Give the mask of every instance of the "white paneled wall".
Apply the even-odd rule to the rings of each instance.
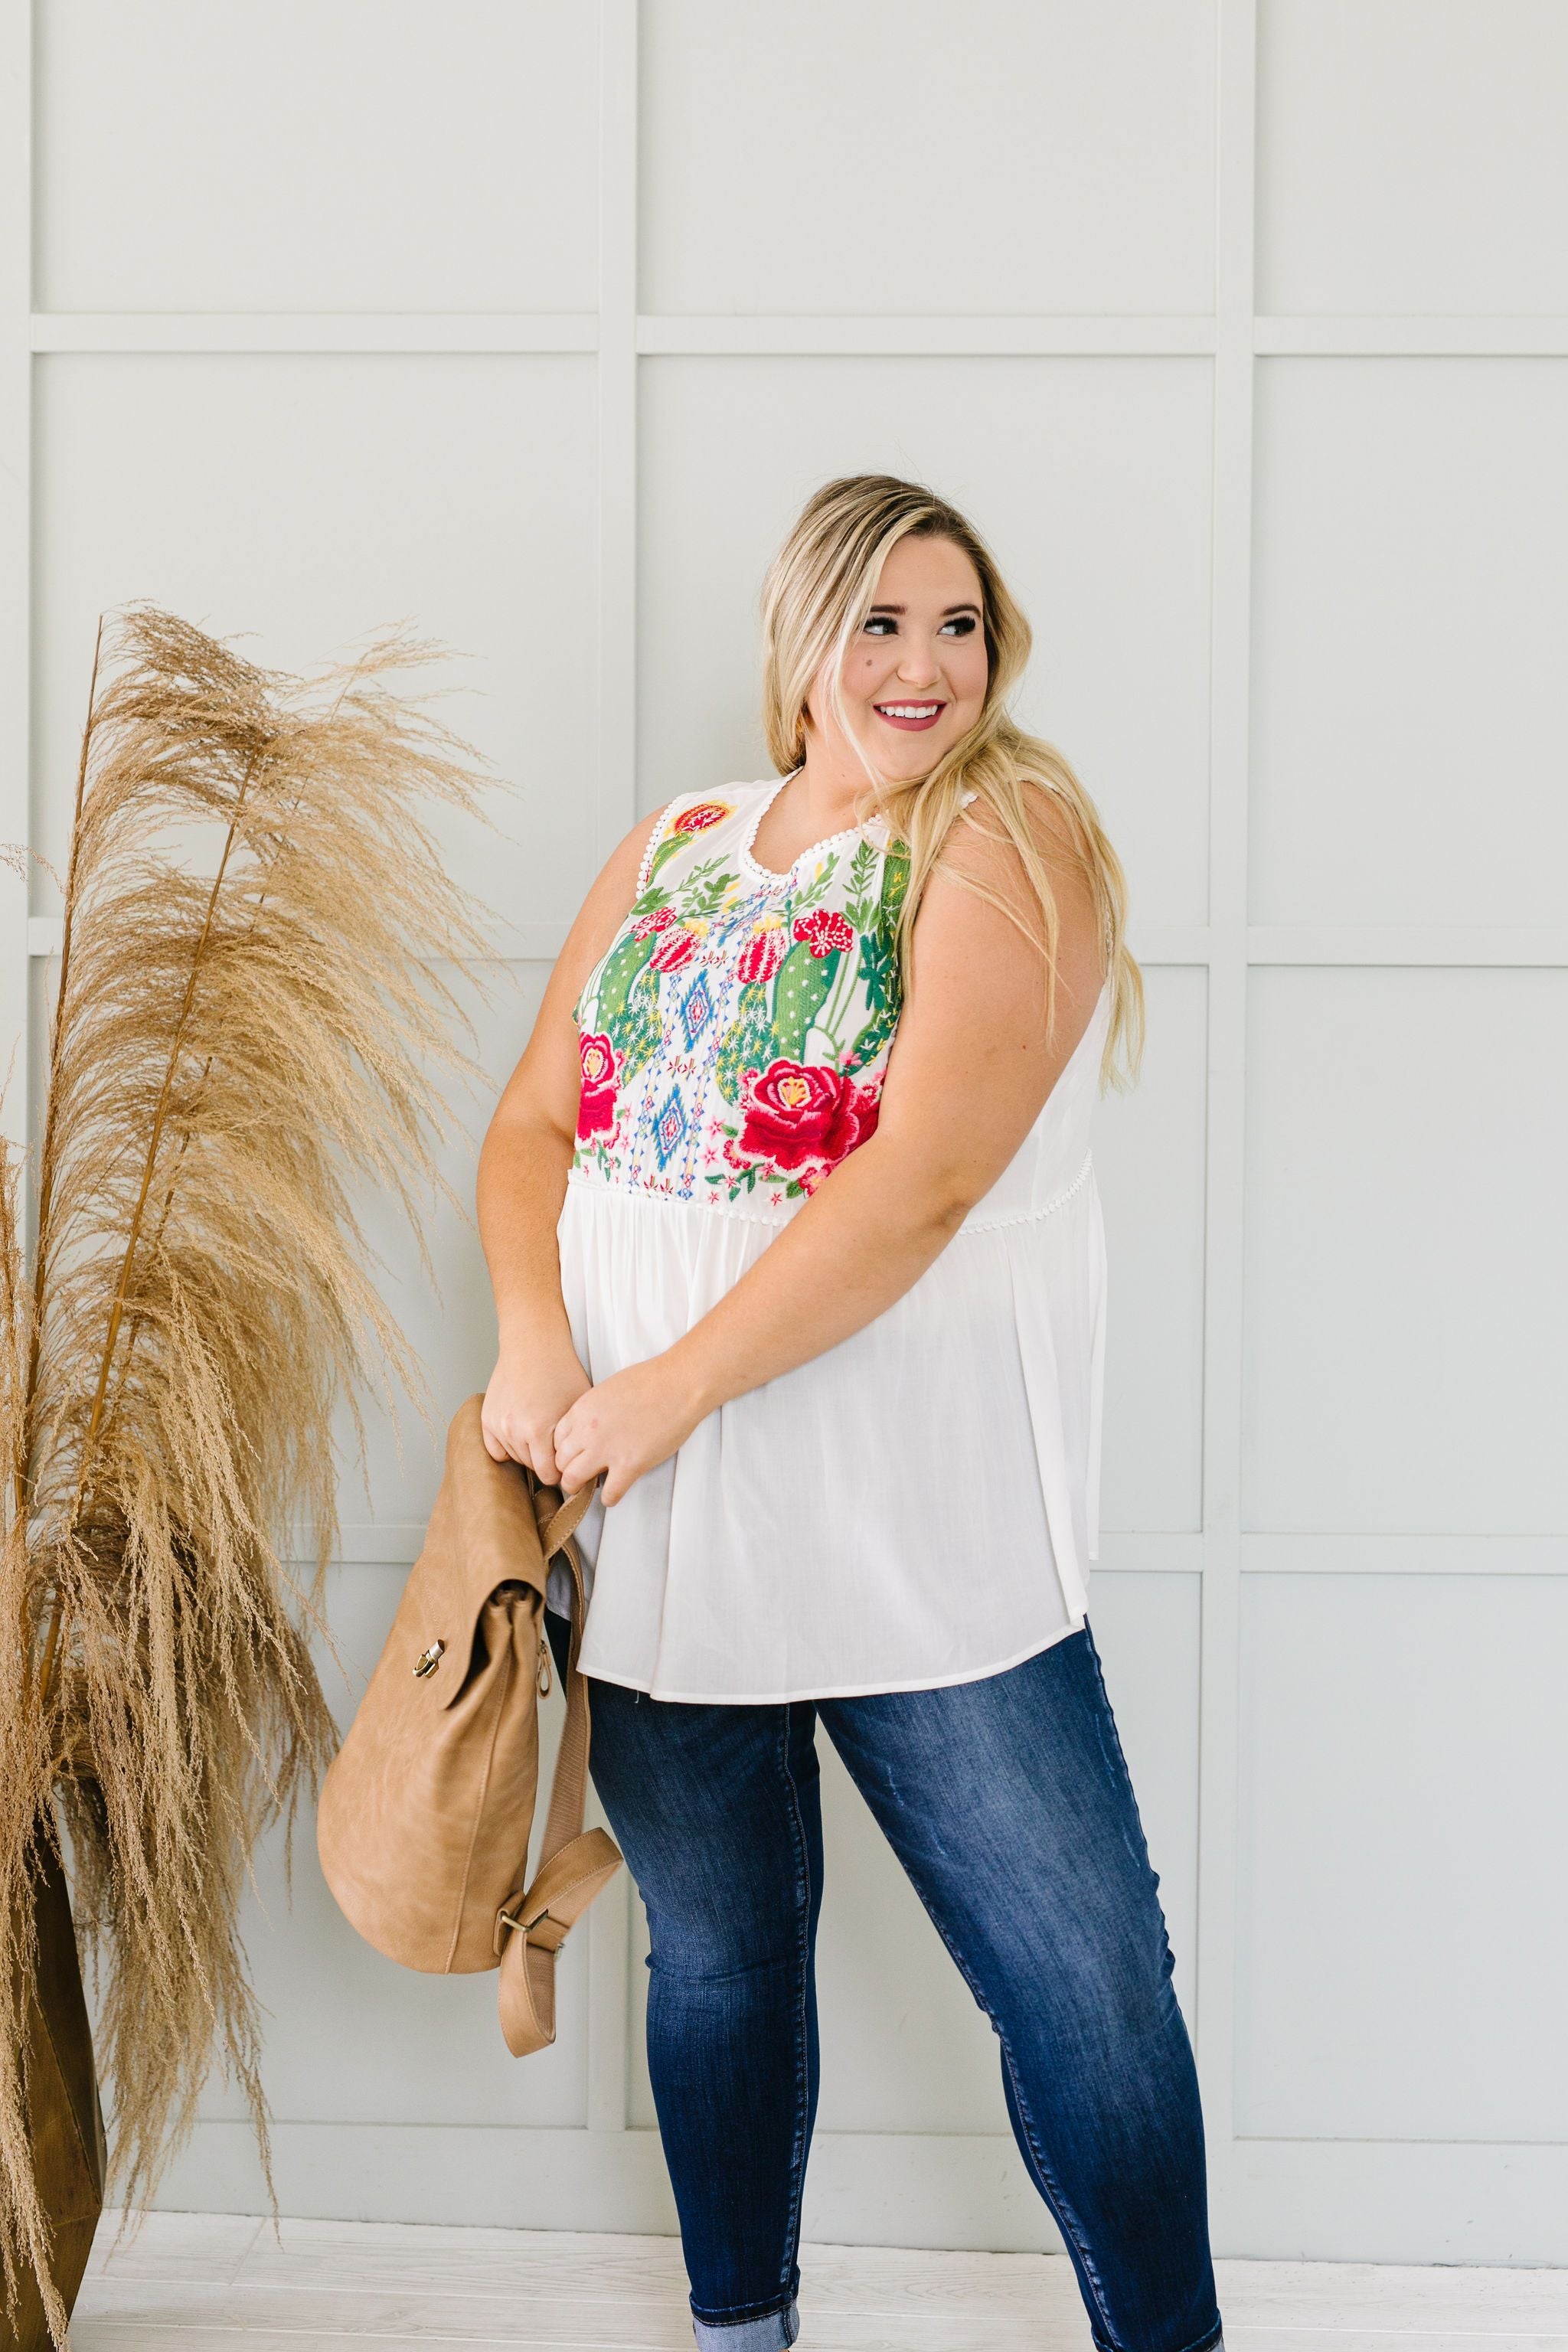
[[[550,8],[527,0],[465,0],[438,11],[406,0],[279,0],[214,9],[198,0],[159,0],[131,9],[84,0],[42,0],[36,13],[36,290],[40,309],[61,313],[594,313],[597,306],[598,175],[595,158],[599,36],[593,6]]]
[[[982,7],[960,36],[952,17],[927,0],[901,11],[897,37],[880,10],[811,0],[792,8],[787,28],[728,0],[658,0],[642,13],[641,299],[647,311],[731,320],[776,314],[877,316],[1201,313],[1213,306],[1214,7],[1105,0],[1099,5]],[[935,99],[941,134],[924,152],[922,110]]]
[[[480,1052],[499,1088],[581,893],[631,818],[685,786],[767,773],[755,709],[760,573],[803,499],[827,475],[868,467],[924,476],[976,516],[1037,626],[1022,713],[1077,761],[1126,860],[1152,1021],[1142,1087],[1103,1106],[1096,1139],[1112,1256],[1104,1544],[1090,1602],[1161,1885],[1204,2082],[1217,2252],[1391,2261],[1568,2262],[1568,2092],[1561,2023],[1563,1607],[1568,950],[1562,647],[1568,629],[1567,16],[1554,0],[1000,0],[736,6],[733,0],[40,0],[0,14],[0,835],[61,856],[96,614],[145,595],[298,666],[400,618],[460,650],[448,713],[495,765],[497,835],[449,824],[444,853],[497,911],[504,956],[475,979]],[[305,1821],[289,1894],[269,1849],[251,1923],[282,2206],[291,2213],[605,2229],[672,2228],[640,2046],[643,1924],[624,1883],[572,1942],[556,2049],[519,2066],[493,2026],[493,1980],[411,1978],[355,1940],[322,1887]],[[1007,2134],[993,2038],[830,1752],[822,1988],[825,2080],[805,2223],[816,2238],[1008,2248],[1058,2243]],[[367,1485],[348,1484],[331,1605],[353,1696],[378,1651],[437,1475],[432,1437],[408,1409],[375,1420]],[[459,1215],[432,1209],[433,1289],[381,1202],[365,1214],[440,1416],[488,1375],[494,1336],[481,1255]],[[2,1052],[24,1032],[5,1116],[18,1132],[33,1105],[57,902],[3,876]],[[233,2089],[215,2082],[166,2204],[259,2210],[257,2165]],[[443,1163],[465,1200],[489,1100],[459,1101]]]
[[[1258,373],[1256,616],[1249,906],[1253,922],[1521,927],[1561,922],[1568,849],[1568,793],[1564,793],[1563,646],[1568,643],[1568,356],[1277,358]]]

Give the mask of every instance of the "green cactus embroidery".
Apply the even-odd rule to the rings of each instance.
[[[620,1080],[622,1086],[654,1055],[660,1042],[659,974],[645,963],[635,978],[627,992],[623,1011],[607,1027],[614,1045],[624,1055]]]
[[[742,984],[737,995],[737,1017],[721,1041],[715,1065],[715,1079],[723,1097],[731,1104],[739,1103],[744,1071],[749,1067],[765,1067],[773,1056],[773,1028],[768,1004],[769,989],[764,982]]]
[[[898,1006],[889,1004],[874,1013],[857,1034],[843,1066],[846,1076],[857,1072],[876,1058],[893,1035],[898,1021]]]
[[[603,1028],[614,1035],[616,1024],[623,1017],[631,986],[655,950],[659,934],[651,931],[640,938],[629,932],[606,958],[600,973],[596,995],[596,1018]]]
[[[890,853],[884,869],[882,891],[873,924],[860,934],[858,978],[863,991],[867,1020],[855,1037],[844,1066],[847,1072],[862,1068],[883,1050],[895,1032],[901,1005],[901,981],[897,956],[895,926],[908,880],[908,858]]]
[[[827,997],[842,957],[837,949],[823,956],[815,955],[807,942],[800,941],[789,951],[775,979],[773,1015],[773,1034],[775,1055],[799,1061],[807,1032]]]

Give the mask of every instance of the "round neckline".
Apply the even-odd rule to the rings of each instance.
[[[752,845],[763,820],[784,785],[803,772],[799,767],[776,780],[755,813],[739,846],[740,862],[755,877],[770,885],[787,886],[802,862],[842,842],[866,835],[877,818],[868,819],[865,824],[849,827],[806,845],[787,868],[782,871],[765,866],[754,856]]]

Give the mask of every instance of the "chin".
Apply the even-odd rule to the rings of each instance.
[[[958,733],[947,733],[939,740],[924,738],[910,738],[901,771],[910,778],[923,776],[935,767],[959,740]]]
[[[939,741],[930,736],[906,735],[880,725],[872,718],[877,732],[861,738],[868,757],[883,777],[898,785],[921,781],[932,770],[960,739],[964,730],[944,730]]]

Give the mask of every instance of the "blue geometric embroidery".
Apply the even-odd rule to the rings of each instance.
[[[887,919],[895,903],[893,858],[869,834],[852,856],[826,851],[813,868],[799,860],[785,878],[751,868],[748,845],[769,785],[710,803],[680,796],[645,864],[638,903],[581,988],[574,1013],[584,1041],[605,1039],[616,1059],[616,1120],[596,1093],[574,1156],[574,1170],[618,1188],[731,1206],[752,1201],[748,1175],[780,1205],[789,1170],[765,1167],[755,1151],[728,1157],[745,1108],[735,1094],[746,1066],[788,1055],[840,1065],[860,1046],[866,1056],[853,1073],[858,1087],[873,1086],[888,1056],[898,1011],[897,987],[870,970],[885,961]],[[866,935],[859,961],[825,997],[809,1054],[800,1043],[800,954],[810,946],[831,950],[840,925]],[[784,961],[795,954],[781,1003],[778,991]],[[885,984],[894,992],[885,1008],[870,1003]],[[821,960],[810,958],[805,977],[808,984]]]
[[[688,1122],[679,1087],[672,1087],[669,1094],[656,1118],[654,1124],[654,1139],[661,1169],[666,1167],[686,1133]]]
[[[679,1005],[689,1051],[694,1045],[697,1039],[712,1017],[714,1007],[709,989],[706,971],[700,972]]]

